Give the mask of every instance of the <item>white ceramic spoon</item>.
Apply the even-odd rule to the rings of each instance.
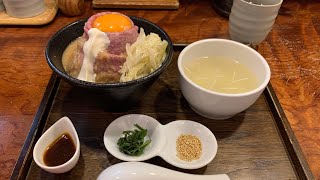
[[[156,180],[230,180],[227,174],[209,175],[196,175],[178,172],[151,164],[139,162],[122,162],[124,163],[119,163],[109,167],[106,169],[98,176],[97,180],[151,180],[149,179]]]
[[[107,128],[104,135],[104,143],[106,148],[109,152],[111,154],[117,158],[126,161],[144,161],[153,157],[159,156],[169,163],[177,167],[185,169],[195,169],[203,167],[212,161],[217,152],[217,142],[215,137],[209,129],[201,124],[193,121],[185,120],[177,120],[167,124],[168,125],[161,125],[155,118],[140,114],[131,114],[129,115],[121,116],[112,122]],[[147,147],[142,155],[138,156],[129,156],[119,151],[117,144],[118,139],[122,136],[122,132],[126,130],[130,130],[134,129],[134,124],[138,124],[142,127],[148,130],[148,134],[151,140],[151,144]],[[176,139],[182,134],[191,134],[197,136],[201,140],[202,146],[202,154],[199,159],[188,162],[179,159],[176,154]]]

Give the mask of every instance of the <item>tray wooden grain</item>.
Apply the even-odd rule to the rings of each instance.
[[[172,62],[168,68],[148,91],[140,103],[127,110],[117,111],[113,110],[110,103],[103,94],[94,94],[83,89],[75,88],[53,75],[49,84],[45,95],[24,146],[11,178],[16,179],[95,179],[106,168],[121,161],[106,151],[103,142],[103,135],[106,128],[114,119],[125,114],[138,113],[149,115],[159,120],[162,124],[166,124],[177,119],[188,119],[204,124],[215,134],[218,142],[218,153],[214,160],[205,167],[194,170],[185,170],[173,167],[160,158],[156,157],[146,162],[179,171],[196,174],[210,174],[227,173],[231,179],[312,179],[312,175],[280,106],[270,85],[256,103],[248,109],[232,118],[225,120],[211,120],[200,116],[193,112],[182,95],[178,85],[177,58],[180,51],[176,51]],[[42,133],[63,116],[67,116],[72,120],[79,135],[81,146],[81,153],[79,161],[75,168],[65,174],[50,174],[39,168],[32,159],[33,146]]]
[[[96,8],[116,8],[135,9],[178,9],[179,5],[179,0],[92,0],[93,7]]]
[[[41,25],[46,24],[52,21],[54,18],[58,10],[57,1],[55,0],[44,0],[47,8],[42,14],[33,17],[27,18],[17,18],[9,16],[5,11],[1,12],[0,13],[0,25]]]

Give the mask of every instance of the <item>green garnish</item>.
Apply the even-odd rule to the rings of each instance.
[[[139,156],[142,154],[143,154],[144,149],[151,143],[151,140],[144,141],[144,139],[147,135],[148,130],[143,128],[137,124],[134,124],[134,125],[137,129],[125,131],[123,131],[123,137],[120,137],[117,143],[118,147],[121,152],[131,156]]]

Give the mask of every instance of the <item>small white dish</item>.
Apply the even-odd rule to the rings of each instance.
[[[40,137],[35,146],[33,152],[33,158],[37,165],[41,168],[51,173],[62,173],[66,172],[70,170],[75,166],[79,159],[80,153],[80,143],[77,132],[73,125],[71,121],[68,117],[63,117],[54,124]],[[70,160],[63,164],[58,166],[49,166],[45,165],[44,160],[44,154],[46,151],[47,147],[48,147],[56,140],[64,134],[64,133],[68,133],[71,137],[72,140],[76,147],[76,150],[73,156]]]
[[[140,162],[122,162],[124,163],[119,163],[109,167],[102,172],[98,177],[97,180],[151,180],[149,179],[156,180],[230,180],[227,174],[207,175],[197,175],[184,173],[168,169],[154,165],[146,163]]]
[[[215,137],[209,129],[201,124],[193,121],[185,120],[177,120],[162,126],[156,119],[142,114],[128,114],[120,117],[114,120],[107,128],[104,134],[104,144],[109,153],[121,160],[128,161],[144,161],[153,157],[159,156],[169,163],[177,167],[185,169],[195,169],[203,167],[212,161],[217,152],[217,142]],[[147,129],[151,142],[145,150],[143,154],[139,156],[129,156],[119,151],[117,144],[118,139],[122,136],[123,131],[134,129],[134,124],[138,124],[145,129]],[[182,160],[177,157],[176,146],[176,139],[182,134],[189,134],[197,136],[201,140],[202,148],[202,153],[199,159],[188,162]]]

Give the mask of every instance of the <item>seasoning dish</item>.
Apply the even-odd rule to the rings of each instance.
[[[158,26],[151,22],[141,18],[134,17],[130,17],[136,27],[143,28],[146,34],[150,34],[152,32],[158,34],[161,39],[167,41],[168,43],[166,50],[166,55],[160,67],[148,75],[137,79],[125,82],[103,83],[88,82],[74,78],[66,73],[62,63],[62,56],[64,51],[70,43],[79,37],[83,35],[84,31],[84,26],[88,19],[80,20],[68,25],[60,30],[50,39],[46,48],[46,56],[47,62],[51,69],[64,80],[72,85],[90,90],[92,92],[97,92],[105,94],[105,97],[111,99],[113,104],[123,106],[127,104],[132,104],[140,100],[142,96],[153,83],[167,67],[170,63],[173,55],[173,48],[172,43],[170,38],[165,31]]]
[[[33,158],[37,165],[41,168],[51,173],[64,173],[70,170],[75,166],[79,159],[80,153],[80,143],[77,132],[73,125],[71,121],[68,117],[63,117],[54,124],[40,137],[35,146],[33,152]],[[64,134],[66,134],[70,135],[71,139],[75,146],[75,151],[72,157],[66,162],[60,165],[54,166],[49,166],[45,164],[44,157],[46,152],[51,145]]]
[[[207,175],[197,175],[184,173],[180,172],[154,165],[146,163],[140,162],[122,162],[109,167],[99,174],[97,180],[106,180],[104,179],[113,180],[148,180],[152,179],[179,180],[195,180],[193,179],[200,180],[230,180],[227,174]]]
[[[199,123],[188,120],[177,120],[165,125],[160,124],[155,118],[141,114],[128,114],[120,117],[114,120],[107,128],[104,134],[104,144],[109,153],[121,160],[126,161],[144,161],[153,157],[159,156],[170,164],[183,169],[195,169],[203,167],[212,161],[216,154],[218,148],[216,139],[212,132],[206,127]],[[151,142],[140,156],[130,156],[120,152],[117,143],[118,139],[122,136],[123,131],[131,130],[134,126],[135,123],[148,130],[148,135],[151,141]],[[177,138],[183,134],[195,135],[201,142],[202,151],[200,158],[190,161],[186,161],[182,160],[177,156],[176,143]]]
[[[261,94],[269,82],[271,74],[269,66],[265,59],[255,50],[243,44],[231,40],[223,39],[205,39],[193,43],[184,48],[178,57],[179,81],[180,87],[183,95],[193,110],[200,115],[212,119],[227,119],[245,110],[255,102]],[[187,76],[184,68],[184,64],[200,57],[220,57],[233,59],[244,66],[251,71],[257,82],[256,87],[252,90],[240,93],[223,93],[207,89],[195,83]]]

